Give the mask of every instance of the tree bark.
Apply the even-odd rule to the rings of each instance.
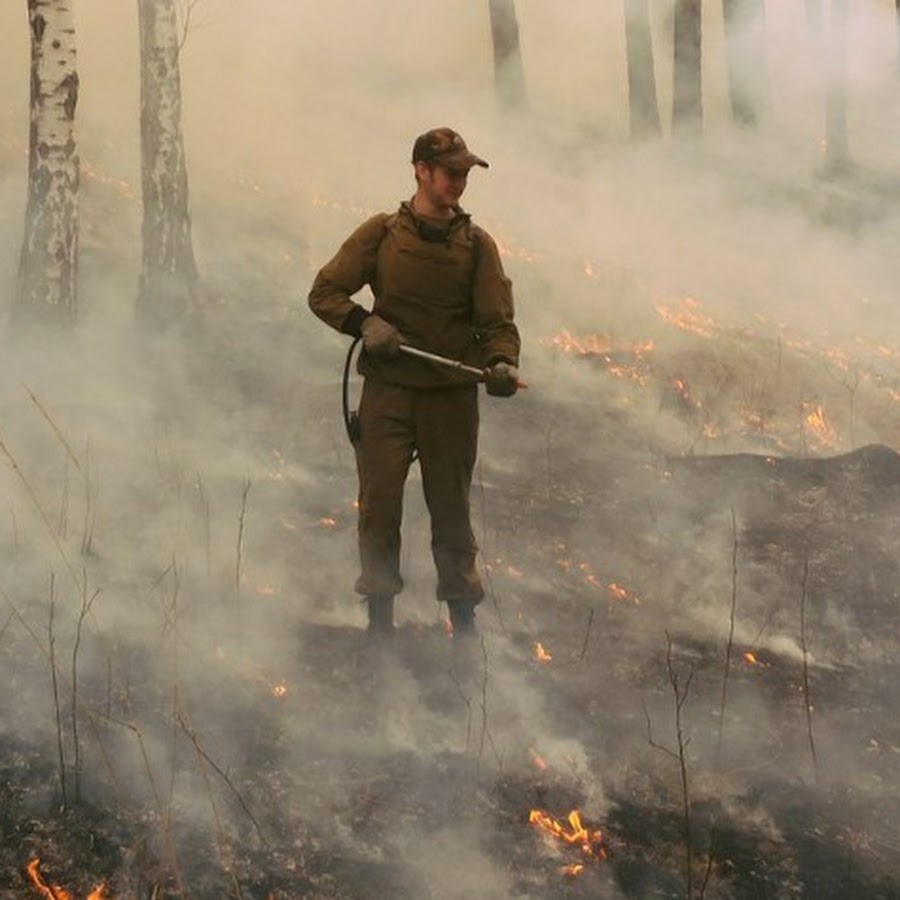
[[[520,109],[526,104],[525,80],[520,48],[518,27],[514,0],[489,0],[489,4],[493,49],[496,93],[501,107],[508,109]]]
[[[661,132],[656,86],[648,0],[626,0],[625,11],[626,47],[629,97],[630,131],[631,137],[637,139],[658,136]]]
[[[757,123],[767,101],[767,69],[765,47],[765,0],[723,0],[729,90],[733,119],[743,125],[752,126]]]
[[[825,116],[825,168],[827,173],[838,174],[848,168],[850,155],[847,121],[847,95],[846,72],[847,42],[847,0],[831,0],[827,47]]]
[[[157,330],[179,323],[195,311],[197,272],[192,242],[187,169],[181,121],[182,105],[179,62],[180,51],[175,0],[138,0],[140,39],[140,123],[143,214],[142,237],[142,263],[137,304],[137,319]]]
[[[77,71],[73,6],[71,0],[27,0],[31,42],[30,124],[27,197],[24,238],[20,257],[17,290],[10,317],[13,324],[35,319],[51,325],[70,325],[76,317],[77,302],[78,200],[80,169],[74,126],[79,84]]]
[[[900,74],[900,0],[895,0],[895,27],[897,39],[898,62],[897,69]]]
[[[702,131],[702,0],[676,0],[674,19],[674,80],[672,130],[676,136],[696,136]]]

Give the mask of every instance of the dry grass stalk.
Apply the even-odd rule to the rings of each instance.
[[[86,571],[83,571],[82,582],[81,605],[76,624],[75,639],[73,644],[71,664],[71,720],[74,760],[74,801],[76,805],[80,802],[80,786],[81,764],[78,722],[78,656],[81,643],[84,621],[99,593],[98,589],[88,598]]]
[[[237,611],[240,612],[241,587],[243,564],[243,544],[247,498],[251,485],[251,480],[248,478],[245,483],[242,493],[238,524],[238,530],[236,548],[235,581],[235,602]]]
[[[812,706],[809,677],[809,658],[806,629],[806,606],[808,595],[808,585],[809,563],[808,558],[804,558],[801,583],[800,608],[800,640],[802,655],[802,691],[806,720],[808,741],[816,782],[819,777],[819,768],[812,719]]]
[[[63,729],[57,665],[56,661],[54,624],[55,614],[55,575],[51,572],[48,629],[48,639],[50,666],[56,728],[58,757],[63,809],[68,810],[67,771],[64,747]]]
[[[688,697],[695,670],[691,666],[683,683],[680,673],[676,671],[673,658],[673,644],[670,634],[666,631],[667,650],[666,661],[667,676],[672,691],[676,744],[675,750],[657,742],[653,736],[651,719],[645,705],[644,709],[646,719],[648,739],[650,746],[663,752],[678,763],[682,801],[682,819],[685,850],[685,895],[688,900],[693,899],[693,857],[691,817],[691,803],[687,762],[687,748],[691,739],[684,734],[683,709]]]
[[[199,759],[209,765],[222,779],[235,796],[240,806],[254,827],[261,840],[263,836],[261,827],[239,792],[225,771],[220,767],[216,763],[202,747],[196,734],[188,725],[180,712],[177,717],[178,723],[191,742],[194,747]],[[209,791],[210,787],[206,776],[205,767],[201,765],[201,771]],[[210,800],[215,813],[216,807],[210,791]],[[216,823],[220,826],[219,818],[216,811]]]
[[[721,754],[723,743],[728,688],[733,650],[736,618],[739,545],[735,509],[731,506],[732,535],[731,596],[728,639],[727,639],[720,704],[717,755]]]

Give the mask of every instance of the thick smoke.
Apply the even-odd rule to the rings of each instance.
[[[623,19],[617,4],[516,2],[530,110],[503,114],[494,103],[487,3],[458,4],[450,13],[420,2],[192,2],[181,69],[195,245],[209,327],[196,344],[149,341],[131,323],[141,253],[136,4],[87,0],[77,5],[82,191],[81,323],[72,337],[4,340],[1,359],[0,670],[13,689],[0,725],[3,740],[46,747],[52,770],[57,729],[50,671],[60,670],[63,712],[77,687],[85,793],[111,791],[212,842],[266,846],[263,836],[313,828],[342,864],[403,860],[391,884],[411,897],[524,896],[513,874],[493,862],[498,814],[483,785],[512,781],[538,754],[597,822],[609,811],[604,783],[621,787],[643,766],[662,766],[644,724],[671,718],[664,659],[667,629],[690,661],[727,636],[735,542],[744,557],[734,641],[799,666],[805,658],[823,672],[889,658],[890,647],[813,570],[815,645],[806,655],[797,634],[798,560],[768,565],[748,549],[763,499],[720,482],[672,483],[671,458],[723,451],[812,456],[900,442],[886,393],[896,382],[897,189],[896,38],[889,4],[850,4],[847,69],[850,151],[857,178],[829,179],[823,171],[823,60],[797,5],[767,4],[770,106],[757,133],[737,129],[728,118],[721,11],[705,3],[705,139],[685,145],[665,136],[656,146],[628,142]],[[434,603],[427,518],[413,471],[404,527],[403,637],[396,657],[369,659],[359,646],[363,612],[351,590],[356,563],[353,458],[340,421],[339,377],[347,342],[313,319],[304,301],[314,273],[358,222],[413,193],[409,156],[415,134],[442,123],[456,127],[492,168],[473,173],[463,205],[499,240],[515,287],[528,390],[507,405],[486,402],[473,510],[491,590],[479,616],[485,638],[468,670],[458,673]],[[0,104],[0,296],[7,307],[13,294],[25,193],[28,39],[24,15],[6,5],[0,15],[3,98]],[[752,768],[784,726],[783,715],[755,683],[734,688],[730,717],[734,769]],[[614,378],[596,361],[559,350],[560,332],[608,340],[628,366],[642,362],[636,346],[653,341],[642,377]],[[838,709],[816,720],[824,767],[856,776],[860,757]],[[672,4],[652,4],[661,110],[671,104],[671,70],[664,62]],[[551,691],[531,648],[546,632],[559,638],[555,662],[583,691]],[[624,583],[639,597],[594,624],[590,579]],[[839,426],[831,444],[814,445],[802,418],[822,402]],[[803,777],[809,767],[804,731],[780,745],[785,771]],[[741,408],[765,411],[776,432],[729,432]],[[715,757],[717,732],[711,724],[694,743],[698,766]],[[707,333],[680,332],[665,315],[691,313]],[[761,806],[745,812],[763,834],[778,831]],[[829,500],[811,491],[797,518],[825,508]],[[598,736],[586,723],[600,705],[611,732]],[[687,373],[696,395],[673,394],[672,382]],[[65,752],[71,761],[76,744],[66,721]],[[423,838],[421,810],[435,823]],[[47,803],[62,789],[49,777]]]

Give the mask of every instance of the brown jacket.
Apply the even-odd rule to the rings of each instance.
[[[510,280],[505,275],[495,241],[461,210],[440,232],[417,219],[407,201],[393,214],[379,213],[357,228],[315,278],[308,300],[313,313],[334,328],[357,337],[369,312],[351,297],[368,284],[375,298],[372,311],[396,326],[407,343],[421,349],[483,368],[501,359],[518,366],[520,339],[514,320],[514,306]],[[362,352],[358,368],[364,376],[378,381],[412,387],[443,387],[472,382],[471,376],[412,356],[371,358]]]

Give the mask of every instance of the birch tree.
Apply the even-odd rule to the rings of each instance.
[[[521,108],[526,103],[526,91],[519,39],[518,25],[514,0],[489,0],[489,5],[494,62],[496,93],[502,107],[509,109]]]
[[[182,130],[182,104],[179,61],[180,45],[175,0],[138,0],[140,43],[140,120],[143,217],[142,232],[142,261],[137,304],[137,319],[156,329],[177,324],[194,311],[197,287],[197,272],[192,242],[187,169]]]
[[[73,0],[28,0],[27,5],[31,39],[30,120],[27,190],[24,236],[19,263],[17,289],[10,316],[12,324],[38,320],[51,325],[70,325],[76,317],[77,301],[78,201],[80,169],[74,126],[79,84],[77,71]]]
[[[649,0],[625,0],[625,27],[630,125],[631,138],[657,137],[661,132],[656,86],[649,12]]]
[[[672,126],[673,134],[682,136],[695,135],[702,131],[702,0],[676,0],[674,16],[674,74]]]

